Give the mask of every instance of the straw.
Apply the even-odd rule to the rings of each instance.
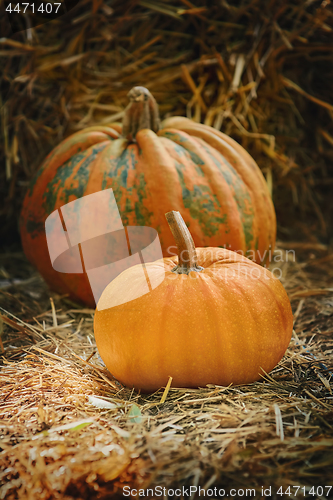
[[[0,265],[11,284],[0,296],[1,317],[3,322],[0,386],[1,393],[0,414],[1,451],[0,458],[0,498],[66,498],[121,498],[124,487],[150,489],[159,486],[170,488],[197,486],[209,488],[254,488],[258,496],[262,487],[277,491],[280,486],[302,485],[308,492],[312,486],[329,485],[332,477],[333,416],[333,326],[332,315],[333,291],[332,254],[325,248],[298,245],[293,258],[288,258],[289,249],[278,248],[274,254],[273,269],[282,271],[281,279],[290,297],[294,313],[294,333],[286,354],[271,373],[263,375],[261,381],[249,385],[222,387],[210,384],[206,387],[192,389],[171,387],[171,376],[166,386],[153,394],[139,394],[121,385],[106,369],[97,351],[93,331],[93,310],[76,307],[65,298],[52,294],[21,255],[16,254],[15,262],[5,254],[0,254]],[[18,272],[27,285],[13,284]],[[34,293],[40,295],[37,303],[33,297]],[[193,489],[193,498],[199,498]]]
[[[0,172],[0,222],[4,233],[17,240],[17,220],[24,194],[30,180],[47,154],[65,137],[82,128],[121,120],[127,103],[127,93],[135,85],[147,86],[159,103],[162,118],[171,115],[187,116],[220,129],[240,142],[255,158],[269,182],[278,215],[280,237],[287,238],[294,234],[305,241],[312,237],[329,239],[331,228],[325,221],[332,220],[333,209],[329,189],[333,181],[329,168],[331,164],[333,97],[331,82],[333,23],[329,2],[303,2],[293,0],[283,7],[276,1],[222,3],[220,8],[207,2],[203,5],[183,0],[126,2],[115,0],[110,6],[106,1],[81,0],[80,6],[54,21],[35,27],[31,15],[30,28],[10,36],[10,27],[6,17],[1,19],[0,57],[2,62],[1,87],[6,90],[2,92],[0,157],[4,167]]]

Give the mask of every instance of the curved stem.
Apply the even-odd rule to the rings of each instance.
[[[139,86],[131,89],[128,95],[130,102],[126,108],[123,120],[123,125],[122,136],[132,142],[135,142],[135,138],[138,131],[142,129],[150,129],[157,133],[160,127],[160,123],[158,107],[155,99],[149,91],[149,90],[144,87]]]
[[[178,265],[172,269],[172,272],[180,274],[188,274],[192,271],[199,272],[205,268],[197,265],[197,255],[195,246],[191,234],[186,225],[179,211],[172,211],[167,213],[166,214],[166,218],[176,243],[178,250]]]

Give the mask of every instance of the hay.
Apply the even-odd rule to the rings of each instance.
[[[0,83],[2,91],[0,161],[5,167],[0,170],[0,222],[7,234],[17,234],[16,221],[27,184],[48,152],[63,138],[73,132],[96,123],[120,122],[127,103],[127,93],[133,85],[145,85],[155,95],[163,118],[170,115],[185,115],[215,127],[234,137],[254,156],[262,169],[272,191],[278,215],[280,236],[291,239],[295,230],[300,238],[329,238],[332,225],[333,204],[329,191],[333,181],[329,166],[332,162],[333,116],[332,66],[333,18],[330,2],[293,0],[285,4],[278,1],[251,0],[220,3],[179,1],[103,1],[82,0],[77,7],[58,19],[40,26],[27,29],[22,16],[22,32],[12,35],[6,16],[0,20],[0,57],[3,70]]]
[[[333,105],[332,75],[333,17],[329,1],[292,1],[237,0],[233,2],[155,1],[85,0],[58,20],[34,28],[27,17],[22,17],[23,31],[12,35],[7,17],[0,18],[1,101],[0,180],[0,204],[1,246],[7,253],[0,254],[0,500],[121,498],[124,485],[138,488],[221,487],[243,489],[254,488],[257,497],[281,498],[280,486],[289,498],[327,498],[333,480],[332,307],[333,257],[330,239],[333,224],[332,183]],[[18,250],[13,252],[9,243],[17,238],[17,220],[26,187],[47,153],[64,137],[91,124],[121,121],[127,102],[126,94],[133,85],[145,85],[156,97],[162,117],[182,114],[220,129],[240,142],[258,162],[266,178],[276,206],[282,258],[273,265],[279,267],[293,307],[296,328],[290,345],[280,364],[259,383],[235,387],[211,386],[194,390],[173,387],[171,379],[154,395],[140,395],[120,385],[108,372],[98,354],[93,335],[93,312],[49,291]],[[287,259],[288,251],[296,249],[296,262]]]
[[[282,281],[291,299],[295,319],[294,334],[286,354],[277,367],[260,382],[236,387],[211,386],[195,390],[170,387],[150,395],[141,395],[121,386],[108,372],[98,354],[93,335],[93,310],[84,309],[48,291],[45,284],[20,255],[0,255],[0,306],[2,329],[0,428],[1,441],[0,464],[0,499],[79,499],[122,497],[123,487],[150,489],[160,486],[168,489],[195,486],[208,489],[221,488],[254,489],[256,496],[262,497],[262,488],[272,488],[272,498],[282,498],[277,493],[280,486],[285,490],[290,486],[293,495],[298,485],[303,498],[314,487],[332,484],[333,442],[333,339],[333,277],[332,268],[333,254],[324,248],[310,248],[308,244],[296,250],[297,260],[288,259],[288,249],[278,249],[274,267],[282,271]],[[328,498],[320,492],[312,498]],[[192,490],[192,498],[199,496]]]

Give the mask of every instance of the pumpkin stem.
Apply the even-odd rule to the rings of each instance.
[[[149,90],[144,87],[138,86],[131,89],[127,95],[130,101],[125,110],[125,114],[123,120],[122,136],[131,142],[135,142],[135,138],[138,131],[142,129],[150,129],[157,133],[160,127],[160,123],[158,107],[155,99],[149,91]]]
[[[191,234],[186,225],[179,211],[171,211],[165,215],[171,231],[175,239],[178,250],[178,265],[171,271],[178,274],[188,274],[192,271],[199,272],[205,268],[197,265],[197,255],[195,246]]]

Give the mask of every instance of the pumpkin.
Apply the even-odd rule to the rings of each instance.
[[[129,92],[130,103],[125,111],[123,125],[94,126],[75,133],[60,143],[48,156],[32,181],[24,200],[20,222],[20,230],[24,252],[53,289],[94,307],[95,303],[86,274],[60,273],[52,268],[45,233],[45,221],[50,214],[72,201],[108,188],[112,188],[124,226],[144,226],[154,228],[158,231],[164,257],[175,255],[175,247],[164,214],[174,208],[181,211],[197,246],[224,246],[229,249],[240,251],[262,264],[268,262],[270,253],[275,248],[276,222],[273,204],[261,171],[249,154],[236,142],[224,134],[212,128],[181,117],[168,118],[160,124],[157,105],[149,91],[142,87],[136,87]]]
[[[195,388],[211,384],[226,386],[230,384],[245,384],[258,380],[261,374],[270,372],[281,359],[291,339],[293,319],[290,303],[283,285],[270,271],[233,251],[219,248],[196,248],[184,221],[178,212],[173,211],[167,215],[178,249],[178,265],[176,256],[146,264],[145,269],[140,265],[129,268],[116,277],[104,290],[97,305],[94,320],[95,339],[100,354],[110,372],[126,386],[147,392],[154,391],[167,384],[168,378],[173,377],[173,386]]]

